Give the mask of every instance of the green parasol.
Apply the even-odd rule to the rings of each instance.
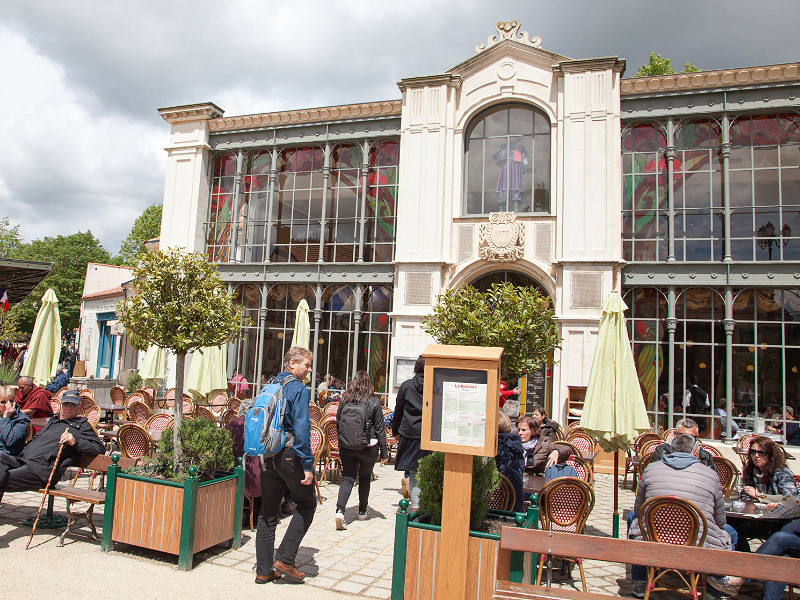
[[[630,442],[641,433],[650,430],[651,426],[647,414],[633,357],[623,312],[628,308],[617,291],[611,291],[605,303],[599,327],[598,338],[589,377],[580,425],[588,434],[596,439],[603,450],[614,453],[614,533],[618,536],[619,521],[618,510],[618,450],[626,450]]]
[[[204,347],[194,352],[186,382],[186,389],[194,395],[197,399],[206,398],[212,393],[227,389],[226,366],[226,353],[222,345],[212,347]]]
[[[42,386],[46,384],[55,376],[58,366],[61,348],[61,327],[58,300],[53,289],[48,289],[42,297],[42,303],[38,312],[21,375],[31,377],[36,385]]]

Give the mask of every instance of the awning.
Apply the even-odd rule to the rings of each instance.
[[[0,262],[0,283],[6,287],[8,298],[11,304],[23,301],[31,292],[52,270],[52,263],[39,262],[2,258]]]

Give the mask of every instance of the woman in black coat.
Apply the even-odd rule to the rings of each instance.
[[[525,462],[525,454],[519,434],[511,432],[512,423],[509,417],[501,411],[498,416],[498,438],[497,453],[495,460],[498,470],[501,474],[508,478],[514,488],[516,496],[513,510],[517,512],[523,512],[523,473]]]
[[[424,356],[419,356],[414,366],[414,377],[402,383],[398,392],[392,422],[392,431],[398,438],[398,445],[396,455],[395,470],[408,472],[408,486],[410,490],[410,510],[415,510],[419,504],[419,488],[416,481],[416,474],[419,459],[431,452],[420,449],[423,392]]]

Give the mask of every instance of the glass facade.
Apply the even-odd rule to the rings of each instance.
[[[482,215],[497,211],[511,211],[519,213],[550,213],[550,122],[543,112],[530,106],[522,104],[502,104],[483,111],[472,120],[466,130],[464,169],[465,173],[465,215]]]

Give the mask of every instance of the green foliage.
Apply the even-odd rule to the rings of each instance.
[[[481,292],[470,286],[448,290],[439,296],[432,313],[423,320],[426,331],[440,344],[503,347],[502,372],[505,377],[513,377],[532,371],[546,360],[555,347],[559,347],[560,341],[554,315],[549,299],[531,287],[517,287],[510,283],[495,283],[487,292]]]
[[[19,225],[10,226],[10,222],[9,217],[2,217],[0,220],[0,257],[10,257],[22,243],[19,233]]]
[[[440,452],[434,452],[420,459],[417,474],[417,481],[420,488],[420,510],[425,514],[429,515],[433,524],[441,525],[444,475],[444,454]],[[474,456],[473,461],[471,500],[470,529],[478,530],[488,511],[491,494],[500,484],[500,479],[494,458]]]
[[[148,240],[160,236],[160,229],[162,217],[162,205],[153,204],[145,209],[141,215],[135,221],[130,232],[121,245],[119,253],[115,258],[115,263],[127,266],[135,267],[141,259],[147,252],[143,244]]]
[[[88,262],[108,263],[110,256],[91,232],[87,231],[66,236],[46,237],[26,244],[22,244],[11,253],[11,258],[53,263],[53,269],[23,302],[16,305],[12,310],[17,317],[21,330],[31,333],[42,297],[48,288],[53,288],[59,301],[59,310],[63,330],[78,328],[81,300]]]
[[[196,466],[200,479],[212,479],[216,470],[232,470],[235,464],[233,453],[233,444],[230,432],[205,419],[184,419],[179,428],[179,434],[183,451],[183,455],[180,461],[181,467],[177,470],[173,469],[175,458],[172,429],[165,430],[157,445],[157,450],[165,476],[170,479],[180,481],[184,479],[190,466]]]
[[[23,336],[18,327],[18,317],[15,311],[0,311],[0,342],[13,343],[19,341]]]
[[[0,385],[13,385],[16,374],[13,364],[9,362],[4,360],[0,360]]]
[[[648,63],[641,66],[634,77],[647,77],[652,76],[673,74],[676,72],[671,65],[671,60],[663,57],[653,51],[650,55]],[[698,72],[700,69],[696,66],[686,62],[682,73]]]
[[[138,371],[132,371],[129,375],[126,384],[126,392],[130,394],[142,388],[144,382],[140,375]]]

